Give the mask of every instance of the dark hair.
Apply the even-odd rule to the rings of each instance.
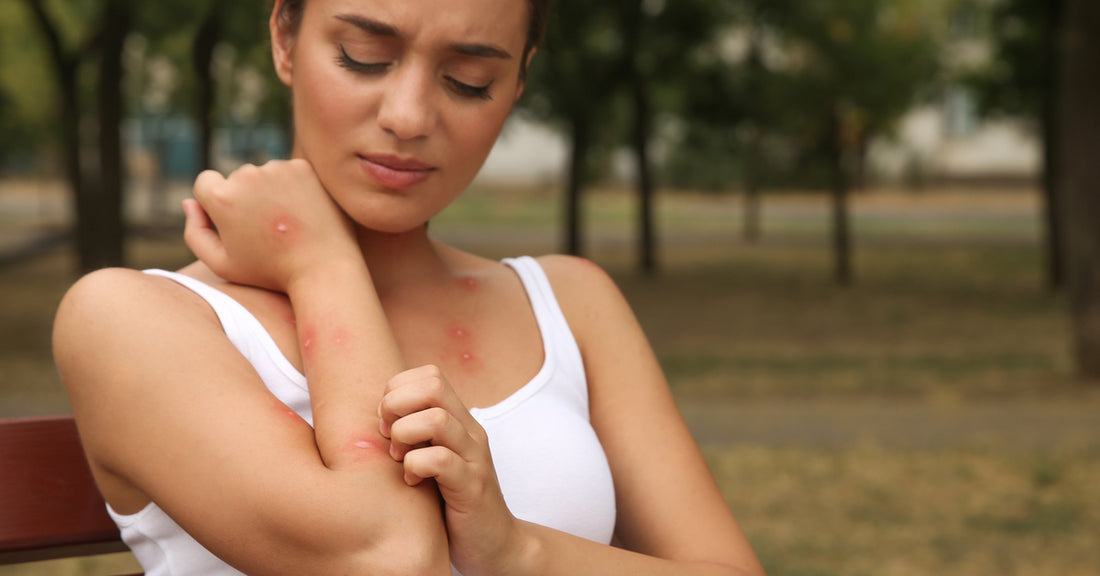
[[[541,41],[545,31],[551,0],[528,0],[529,8],[529,18],[528,29],[522,59],[520,63],[520,74],[521,78],[525,77],[526,71],[527,59],[531,52]],[[284,0],[275,4],[277,24],[285,30],[296,33],[300,25],[306,0]]]

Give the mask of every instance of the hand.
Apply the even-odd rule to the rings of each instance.
[[[406,484],[416,485],[428,478],[434,478],[445,503],[444,510],[452,563],[464,574],[507,573],[520,554],[519,522],[512,516],[504,501],[495,472],[485,431],[464,406],[436,366],[424,366],[402,372],[389,381],[379,406],[381,434],[390,439],[390,456],[403,464]]]
[[[226,178],[213,171],[200,173],[194,185],[195,200],[185,200],[184,205],[186,220],[184,240],[195,255],[219,276],[233,282],[285,292],[292,282],[320,263],[332,263],[346,256],[361,259],[350,220],[336,205],[323,187],[308,161],[298,159],[287,161],[272,161],[261,167],[245,164]]]

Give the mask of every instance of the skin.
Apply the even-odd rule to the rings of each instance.
[[[169,280],[124,270],[102,270],[79,281],[62,302],[55,328],[55,357],[70,396],[92,470],[107,501],[120,513],[134,513],[153,500],[211,551],[246,573],[449,574],[449,562],[468,574],[763,574],[678,413],[656,360],[626,302],[604,271],[586,261],[557,255],[540,258],[584,357],[589,383],[591,419],[611,464],[617,499],[616,547],[604,546],[513,518],[503,502],[485,432],[467,409],[497,404],[537,374],[544,360],[538,327],[518,277],[504,266],[432,241],[425,223],[453,200],[476,174],[523,87],[518,75],[526,29],[526,2],[517,0],[422,0],[418,2],[310,0],[297,36],[271,23],[275,69],[294,94],[297,160],[243,168],[226,178],[208,171],[195,182],[195,200],[186,202],[186,241],[200,260],[181,271],[219,288],[255,314],[287,358],[309,378],[315,430],[275,399],[228,340],[212,310],[197,295]],[[402,191],[388,188],[363,168],[362,156],[408,157],[433,168],[426,179]],[[387,64],[382,71],[356,72],[339,59],[344,52],[358,61]],[[469,55],[470,43],[502,51],[506,58]],[[489,100],[471,94],[468,86],[488,86]],[[364,21],[386,24],[395,34],[380,34]]]

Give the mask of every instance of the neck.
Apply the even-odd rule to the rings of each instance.
[[[373,281],[380,294],[399,284],[431,281],[449,276],[450,272],[434,243],[427,235],[427,225],[411,231],[399,234],[387,234],[359,227],[357,231],[357,238]]]

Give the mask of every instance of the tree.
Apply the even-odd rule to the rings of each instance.
[[[938,53],[923,6],[915,0],[902,0],[888,4],[875,0],[821,0],[813,3],[776,2],[779,25],[789,38],[788,57],[791,63],[785,72],[787,87],[784,100],[788,116],[810,135],[817,151],[826,162],[832,201],[834,268],[836,280],[844,286],[852,281],[851,248],[848,203],[849,192],[864,181],[866,151],[873,137],[886,131],[913,104],[923,89],[935,80],[938,69]]]
[[[564,211],[564,252],[576,255],[584,254],[582,203],[582,194],[593,172],[592,162],[595,150],[608,139],[608,132],[601,130],[600,120],[608,117],[612,92],[615,86],[614,67],[621,62],[615,12],[604,3],[592,3],[579,0],[559,0],[552,11],[544,44],[528,73],[527,84],[528,96],[520,103],[525,109],[567,133],[570,143],[570,152]]]
[[[1081,373],[1088,378],[1100,378],[1100,227],[1100,165],[1095,158],[1096,150],[1100,149],[1100,110],[1096,105],[1100,97],[1100,4],[1092,0],[1065,0],[1065,26],[1059,50],[1062,69],[1059,86],[1058,145],[1059,192],[1063,200],[1065,259],[1075,344],[1075,356]]]
[[[105,38],[103,29],[86,32],[81,40],[67,41],[64,37],[62,17],[53,15],[41,0],[25,0],[46,45],[53,71],[58,106],[57,125],[66,179],[69,184],[76,221],[76,254],[79,271],[88,271],[105,266],[121,264],[123,259],[121,247],[121,194],[105,194],[97,174],[84,170],[85,162],[80,129],[82,122],[78,76],[82,64],[95,47],[114,40]],[[69,8],[88,19],[94,19],[92,8],[85,2]],[[100,92],[101,106],[109,107],[107,89]],[[99,77],[100,83],[111,81],[105,70]],[[114,24],[103,23],[113,31],[118,31]],[[100,132],[110,131],[110,127],[100,126]],[[108,57],[103,59],[105,67],[110,65]]]
[[[978,92],[981,109],[987,114],[1022,116],[1033,121],[1037,125],[1043,149],[1043,165],[1042,184],[1044,200],[1043,218],[1047,284],[1053,289],[1063,285],[1063,271],[1058,190],[1058,123],[1057,116],[1059,56],[1057,42],[1063,23],[1063,0],[1005,0],[995,6],[992,15],[992,29],[995,55],[988,67],[971,75],[969,82]]]
[[[29,29],[30,15],[20,3],[0,3],[0,135],[0,170],[12,164],[27,166],[33,163],[41,146],[50,140],[49,136],[52,125],[43,96],[49,93],[40,71],[47,63],[40,51],[34,49],[32,40],[34,31]]]
[[[700,72],[695,59],[699,52],[710,46],[727,12],[723,4],[698,0],[680,0],[670,3],[646,2],[642,0],[619,0],[617,4],[623,31],[623,62],[618,68],[619,73],[618,86],[625,94],[631,109],[626,141],[635,158],[636,186],[639,207],[637,228],[639,267],[643,274],[655,274],[657,267],[657,246],[654,203],[656,186],[651,147],[655,126],[661,115],[682,115],[683,92],[690,76]]]
[[[101,15],[99,31],[98,109],[99,175],[97,195],[98,205],[88,211],[98,216],[93,247],[82,246],[81,251],[88,259],[81,262],[82,269],[86,271],[107,266],[121,266],[124,262],[125,224],[123,218],[123,206],[125,179],[121,127],[124,114],[124,103],[122,87],[124,73],[123,52],[125,42],[130,33],[133,22],[132,8],[129,0],[107,0]]]

